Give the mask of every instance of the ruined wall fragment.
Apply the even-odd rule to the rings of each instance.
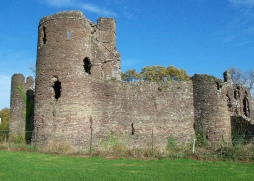
[[[219,140],[231,141],[231,129],[230,114],[228,110],[227,101],[227,86],[225,86],[223,81],[212,76],[206,75],[199,75],[195,74],[192,78],[193,84],[194,105],[195,113],[195,123],[194,127],[196,134],[197,138],[202,140],[206,140],[212,143],[214,143]]]
[[[17,141],[19,142],[27,140],[31,140],[31,136],[33,129],[33,113],[34,85],[34,81],[32,77],[28,77],[25,82],[25,77],[21,74],[15,74],[12,76],[11,87],[11,102],[10,107],[11,105],[10,114],[10,138],[9,136],[10,141]],[[25,131],[30,131],[27,135]],[[29,109],[30,113],[27,112]]]

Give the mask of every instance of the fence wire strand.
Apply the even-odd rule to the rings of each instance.
[[[109,135],[105,135],[105,139],[99,141],[95,139],[90,139],[94,143],[89,143],[85,146],[83,145],[80,150],[87,150],[87,154],[92,155],[97,153],[108,152],[110,151],[115,153],[118,152],[123,152],[127,150],[137,151],[142,150],[147,152],[151,155],[158,155],[163,154],[169,157],[184,157],[184,155],[194,155],[199,157],[208,158],[214,158],[249,159],[254,160],[254,135],[248,135],[248,137],[241,135],[234,136],[233,140],[229,142],[218,140],[196,140],[195,138],[186,140],[174,139],[177,138],[176,134],[172,134],[165,142],[165,148],[159,148],[160,143],[156,140],[156,136],[152,133],[150,138],[151,140],[142,146],[136,147],[131,147],[130,143],[128,143],[128,139],[131,138],[124,135],[114,135],[109,138]],[[17,136],[22,132],[11,132],[8,130],[0,130],[0,149],[4,149],[19,145],[25,145],[30,147],[36,149],[38,143],[37,142],[36,137],[32,137],[32,131],[21,133],[25,136],[21,137]],[[62,152],[68,150],[75,153],[75,149],[71,149],[71,148],[68,144],[62,145],[60,143],[64,143],[66,138],[59,138],[52,141],[51,145],[47,147],[47,151]],[[17,135],[14,139],[11,135]],[[135,144],[135,141],[131,142]],[[140,142],[141,140],[137,140]]]

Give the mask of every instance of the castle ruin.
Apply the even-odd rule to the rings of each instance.
[[[88,150],[93,138],[93,147],[100,147],[101,140],[105,140],[109,134],[122,135],[128,139],[128,147],[133,148],[145,148],[153,142],[154,148],[164,149],[170,136],[182,141],[186,141],[201,137],[209,141],[213,141],[222,139],[231,142],[233,134],[254,134],[253,124],[254,114],[251,94],[247,88],[231,84],[230,76],[225,74],[225,80],[221,80],[209,75],[195,75],[187,82],[121,82],[120,54],[116,48],[116,23],[114,19],[106,18],[99,18],[96,24],[87,19],[80,11],[67,11],[42,18],[39,22],[34,105],[33,126],[33,137],[32,142],[43,147],[52,142],[62,140],[78,150]],[[24,109],[24,105],[16,104],[15,100],[18,95],[16,85],[23,86],[27,92],[31,83],[27,81],[28,87],[23,83],[25,79],[18,75],[14,75],[12,80],[11,119],[11,124],[10,128],[13,132],[19,129],[24,130],[25,125],[19,123],[23,116],[21,113]]]

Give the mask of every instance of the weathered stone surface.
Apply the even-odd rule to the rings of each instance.
[[[222,139],[231,141],[231,125],[232,117],[239,116],[250,122],[253,117],[253,108],[252,101],[248,101],[248,107],[246,107],[246,95],[248,100],[253,100],[245,87],[237,87],[214,77],[206,75],[196,75],[186,82],[159,83],[147,82],[130,83],[121,82],[120,55],[116,48],[116,24],[114,19],[106,18],[100,18],[96,25],[85,18],[81,12],[76,11],[58,13],[41,19],[39,26],[38,48],[36,74],[35,109],[35,126],[33,143],[45,146],[51,141],[63,140],[77,149],[88,150],[92,139],[93,148],[102,146],[101,141],[108,139],[109,134],[121,135],[127,140],[126,145],[131,148],[140,148],[153,147],[159,149],[164,149],[170,136],[182,142],[201,136],[211,142]],[[18,107],[13,104],[10,109],[14,110]],[[245,99],[245,111],[243,107],[243,99]]]
[[[26,121],[26,119],[30,119],[29,123],[33,121],[32,114],[30,118],[26,118],[26,116],[28,116],[25,112],[27,105],[28,101],[33,101],[34,89],[34,81],[32,77],[27,77],[26,81],[25,82],[25,77],[21,74],[15,74],[12,76],[11,87],[11,96],[10,123],[10,135],[9,140],[11,141],[15,141],[15,139],[25,139]],[[27,101],[25,101],[22,97],[22,91],[27,97]],[[20,87],[20,90],[17,88]]]

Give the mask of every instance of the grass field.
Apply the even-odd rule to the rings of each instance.
[[[90,158],[82,157],[66,156],[50,154],[45,154],[33,152],[16,152],[0,151],[0,180],[21,181],[26,181],[33,180],[37,181],[44,180],[50,181],[61,180],[68,180],[72,181],[77,180],[153,180],[233,180],[254,180],[254,163],[217,162],[208,162],[191,160],[187,159],[171,160],[164,159],[162,160],[143,160],[121,159],[109,159],[94,157]]]

